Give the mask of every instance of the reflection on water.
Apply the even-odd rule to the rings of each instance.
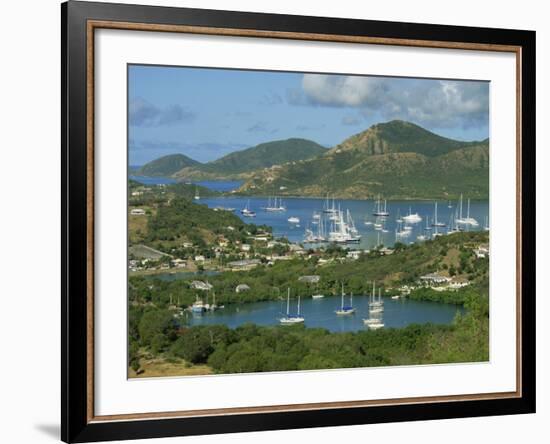
[[[227,305],[224,309],[197,315],[186,313],[183,319],[190,325],[200,325],[225,324],[232,329],[246,323],[253,323],[266,326],[279,325],[278,320],[286,310],[286,300]],[[353,303],[357,310],[354,315],[346,316],[336,316],[335,310],[339,308],[341,301],[340,296],[331,296],[320,299],[301,299],[301,313],[305,318],[305,327],[316,328],[324,328],[334,332],[347,332],[367,329],[363,323],[363,318],[369,317],[368,310],[368,296],[354,296]],[[392,327],[397,328],[404,327],[410,324],[418,323],[451,324],[457,312],[464,313],[463,307],[449,304],[403,299],[396,300],[386,297],[384,303],[383,321],[386,328]],[[296,300],[291,300],[291,315],[296,311]]]

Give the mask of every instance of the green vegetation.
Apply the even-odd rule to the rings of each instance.
[[[308,160],[284,165],[279,168],[255,172],[239,190],[244,194],[274,194],[309,196],[323,196],[329,193],[340,198],[372,198],[380,194],[389,199],[456,199],[462,192],[475,199],[487,199],[489,187],[489,141],[473,142],[462,142],[444,138],[408,122],[394,121],[373,126],[364,132],[351,137],[321,156]]]
[[[452,325],[411,325],[402,329],[389,329],[348,333],[331,333],[323,329],[296,327],[263,327],[247,324],[232,330],[222,325],[188,327],[178,312],[192,303],[198,292],[189,284],[199,276],[169,282],[140,276],[131,277],[129,285],[130,363],[133,372],[162,372],[158,369],[175,359],[181,363],[182,374],[196,374],[200,371],[222,373],[356,367],[483,361],[488,359],[488,259],[475,257],[472,247],[488,241],[488,232],[468,232],[439,237],[432,241],[410,245],[396,244],[393,254],[385,255],[378,249],[353,261],[346,261],[342,250],[332,247],[324,256],[333,260],[321,266],[316,256],[276,262],[272,265],[262,264],[251,270],[240,272],[225,272],[207,277],[218,304],[228,304],[281,299],[287,286],[293,288],[293,293],[305,296],[320,292],[327,294],[338,292],[340,283],[345,282],[346,290],[358,295],[366,294],[375,280],[392,294],[399,293],[400,285],[417,283],[420,276],[433,271],[448,276],[452,267],[455,277],[469,279],[470,285],[459,289],[438,291],[417,285],[407,297],[412,299],[464,305],[467,310],[465,315],[457,315]],[[297,280],[301,275],[320,275],[319,284],[308,284]],[[251,291],[236,293],[235,287],[242,283],[249,284]],[[140,367],[141,362],[157,361],[156,366]],[[143,361],[143,354],[149,355],[150,361]],[[171,374],[177,370],[171,365]]]
[[[244,150],[233,152],[217,160],[202,164],[181,154],[170,155],[162,157],[146,164],[136,174],[148,176],[171,176],[184,179],[199,180],[216,180],[242,177],[256,170],[290,162],[308,159],[324,154],[328,149],[310,140],[295,138],[281,140],[264,143]]]
[[[162,157],[146,164],[134,173],[137,175],[153,177],[157,176],[166,177],[171,175],[184,168],[200,165],[200,163],[182,154],[175,154]]]
[[[258,145],[244,150],[231,153],[219,159],[205,165],[204,170],[231,174],[248,172],[294,161],[309,159],[328,152],[326,148],[310,140],[295,138],[285,140],[281,140],[264,143]]]
[[[413,324],[401,329],[390,329],[349,333],[331,333],[324,329],[309,329],[302,326],[290,327],[262,327],[252,324],[246,324],[235,329],[230,329],[223,325],[179,327],[176,322],[172,323],[165,341],[156,340],[155,333],[165,329],[170,312],[151,308],[136,309],[130,319],[130,331],[148,331],[148,337],[135,339],[131,335],[130,362],[136,362],[138,346],[153,348],[164,360],[181,359],[194,365],[207,364],[209,370],[219,373],[257,372],[383,366],[487,361],[489,357],[488,342],[488,296],[471,295],[464,300],[468,312],[465,316],[457,315],[453,324],[448,326],[428,324],[421,325]],[[158,311],[163,314],[149,315]],[[182,365],[182,375],[186,371]]]
[[[332,261],[320,266],[317,257],[277,261],[272,265],[267,265],[266,261],[250,271],[237,272],[227,271],[207,277],[218,304],[227,304],[281,299],[287,288],[292,288],[293,294],[299,294],[305,297],[318,293],[339,295],[341,283],[345,284],[346,290],[357,295],[369,293],[373,280],[393,294],[402,285],[415,285],[421,275],[438,271],[441,275],[450,276],[450,269],[454,269],[454,277],[470,281],[470,285],[458,291],[437,291],[421,288],[410,293],[412,299],[462,304],[468,295],[487,292],[488,270],[488,258],[478,259],[467,244],[475,245],[488,242],[488,232],[471,232],[439,237],[435,240],[406,246],[397,244],[394,254],[384,255],[377,250],[354,261],[344,261],[345,251],[335,248],[325,254],[325,259],[332,257]],[[198,276],[168,282],[144,277],[130,276],[130,299],[153,303],[159,307],[166,306],[171,298],[178,298],[182,308],[192,304],[197,293],[190,285],[190,281],[202,278]],[[299,281],[299,276],[320,275],[319,284],[311,284]],[[238,284],[246,284],[252,290],[236,294],[235,289]],[[221,259],[222,263],[239,258],[228,256]]]

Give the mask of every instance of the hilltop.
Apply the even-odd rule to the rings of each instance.
[[[164,156],[146,164],[133,173],[136,175],[154,177],[167,177],[184,168],[200,165],[200,163],[182,154],[173,154],[171,155]]]
[[[304,160],[326,153],[326,148],[310,140],[297,138],[267,142],[242,150],[233,152],[216,160],[206,163],[197,162],[181,154],[165,156],[148,163],[139,170],[139,174],[143,175],[172,177],[184,180],[215,180],[241,178],[246,178],[254,171],[289,162]]]
[[[238,192],[245,194],[272,194],[322,197],[328,193],[341,198],[371,198],[379,194],[389,199],[412,199],[455,198],[462,192],[474,198],[484,199],[488,197],[489,181],[489,140],[466,142],[445,138],[412,123],[397,120],[376,125],[349,138],[320,156],[310,159],[264,169],[253,174]]]

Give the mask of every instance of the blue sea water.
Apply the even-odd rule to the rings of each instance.
[[[428,222],[429,226],[434,220],[435,205],[433,201],[387,201],[387,211],[391,214],[383,221],[384,231],[376,231],[373,225],[366,225],[365,221],[373,222],[377,219],[372,214],[376,205],[373,200],[358,200],[344,199],[335,201],[336,207],[340,207],[345,213],[348,209],[361,236],[360,244],[349,244],[356,248],[368,249],[381,244],[392,247],[396,240],[396,231],[400,225],[396,222],[398,215],[405,216],[411,211],[418,214],[423,218],[422,222],[412,225],[412,230],[409,236],[398,240],[404,243],[416,242],[419,235],[431,236],[433,232],[446,233],[449,226],[454,221],[457,202],[438,201],[438,221],[446,223],[448,227],[425,229]],[[325,203],[325,199],[305,198],[287,198],[283,200],[287,210],[283,212],[268,212],[261,209],[267,205],[267,199],[262,197],[219,197],[201,199],[199,203],[203,203],[211,207],[218,207],[235,208],[235,213],[246,222],[259,225],[264,224],[272,227],[275,237],[285,237],[294,242],[300,242],[304,240],[305,231],[308,227],[316,232],[317,226],[313,224],[313,212],[322,212]],[[470,216],[478,220],[479,226],[475,227],[469,226],[464,228],[470,230],[483,230],[489,213],[489,201],[472,201],[470,205]],[[247,205],[257,214],[255,218],[242,217],[239,211]],[[300,224],[288,223],[288,217],[299,217]],[[464,198],[463,207],[463,217],[466,217],[467,207],[467,202]],[[330,221],[323,215],[326,229],[330,229]]]
[[[284,298],[279,301],[270,301],[228,305],[223,309],[198,315],[186,312],[183,319],[189,326],[200,325],[225,324],[232,329],[246,323],[254,323],[258,325],[268,326],[279,325],[279,320],[286,311],[286,302]],[[324,328],[334,332],[349,332],[367,329],[362,320],[369,317],[368,296],[354,296],[353,305],[357,310],[355,314],[346,316],[338,316],[334,313],[340,306],[342,299],[338,296],[331,296],[321,299],[302,298],[300,312],[305,318],[305,326],[309,328]],[[384,310],[381,319],[386,328],[400,328],[416,323],[451,324],[457,313],[464,313],[464,308],[460,306],[432,302],[403,299],[394,300],[388,297],[384,297]],[[291,301],[291,314],[296,314],[297,301],[294,297]],[[348,296],[345,304],[349,302]]]

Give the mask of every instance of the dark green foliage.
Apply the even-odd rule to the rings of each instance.
[[[309,159],[328,152],[326,148],[310,140],[295,138],[275,141],[260,144],[256,146],[240,151],[233,152],[219,159],[209,163],[203,167],[203,171],[213,171],[225,174],[232,174],[252,171],[288,162]]]
[[[174,154],[170,155],[164,156],[146,164],[135,173],[137,175],[154,177],[159,176],[163,177],[169,176],[186,167],[196,166],[200,165],[200,163],[182,154]]]
[[[351,137],[322,156],[305,161],[286,165],[268,180],[264,173],[258,172],[241,189],[248,194],[272,194],[282,186],[287,187],[283,194],[296,195],[323,196],[329,193],[337,197],[358,198],[362,199],[375,197],[379,193],[389,199],[455,199],[463,192],[475,199],[488,199],[489,173],[489,140],[478,142],[462,142],[444,138],[408,122],[393,121],[383,124],[375,125],[368,130]]]
[[[247,272],[233,272],[229,271],[208,277],[218,304],[227,304],[281,299],[285,297],[287,288],[291,288],[291,299],[300,294],[303,298],[317,293],[330,294],[339,294],[342,282],[346,290],[357,295],[370,293],[373,279],[379,285],[415,284],[420,276],[427,273],[439,271],[432,261],[441,251],[459,247],[465,243],[488,243],[488,232],[465,232],[439,237],[432,241],[410,245],[399,244],[399,249],[389,256],[374,252],[355,261],[341,263],[338,261],[318,267],[316,258],[305,260],[301,258],[285,261],[277,261],[273,266],[261,265]],[[169,282],[152,278],[138,277],[130,277],[130,300],[150,301],[160,306],[167,306],[171,296],[179,299],[182,306],[191,305],[195,299],[196,291],[190,288],[189,282],[198,278],[192,276],[187,279],[183,279]],[[487,289],[480,285],[488,279],[488,259],[475,259],[467,249],[467,268],[474,270],[471,278],[473,285],[457,292],[439,292],[423,289],[413,293],[412,298],[461,304],[465,298],[461,295],[472,291],[483,292]],[[320,275],[320,281],[317,285],[298,281],[298,277],[305,275]],[[236,293],[235,289],[238,284],[247,284],[252,291]],[[330,250],[337,256],[343,251],[339,248]]]
[[[225,326],[221,325],[213,326],[201,326],[183,330],[179,338],[175,341],[170,349],[170,354],[195,364],[206,362],[209,355],[213,352],[216,347],[222,347],[234,341],[235,333]]]
[[[484,361],[488,359],[488,323],[481,311],[472,311],[472,313],[460,318],[451,326],[438,326],[430,324],[409,326],[401,329],[388,329],[377,331],[364,331],[353,333],[331,333],[322,329],[308,329],[301,327],[250,327],[235,330],[236,335],[230,344],[225,343],[213,348],[206,362],[218,373],[231,373],[362,367],[449,362],[467,362]],[[445,344],[445,350],[442,352],[437,344]],[[479,335],[472,339],[472,334]]]
[[[175,337],[176,326],[171,312],[167,310],[159,310],[156,309],[147,311],[142,315],[138,325],[139,336],[142,344],[150,347],[154,342],[155,346],[159,346],[158,337],[159,335],[164,336],[169,340]]]
[[[204,254],[211,254],[211,250],[207,247],[208,241],[205,237],[208,233],[212,236],[221,235],[230,240],[245,241],[247,236],[255,234],[258,229],[256,225],[246,224],[238,217],[229,211],[215,211],[202,204],[198,204],[186,198],[175,197],[169,205],[158,206],[157,215],[150,219],[148,226],[147,240],[148,244],[165,251],[167,247],[163,246],[162,241],[175,241],[183,235],[186,240],[205,250]],[[228,226],[232,226],[235,230],[228,230]],[[268,230],[267,226],[261,228]]]
[[[260,144],[241,151],[236,151],[214,161],[202,164],[180,154],[165,156],[150,162],[138,170],[137,174],[148,176],[176,176],[184,178],[207,179],[226,178],[288,162],[304,160],[326,153],[327,149],[320,145],[310,140],[295,138],[275,141]]]

